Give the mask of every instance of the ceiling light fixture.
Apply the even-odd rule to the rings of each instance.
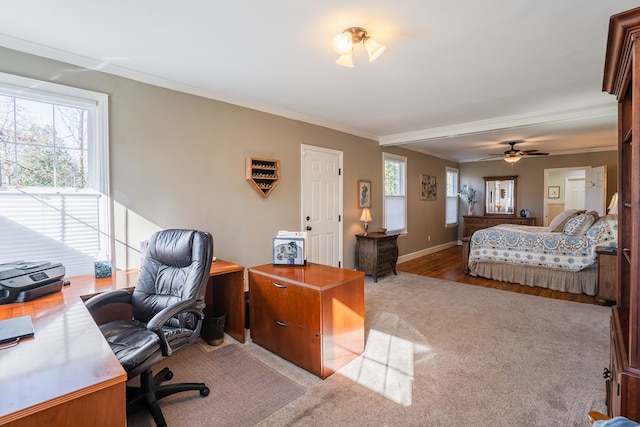
[[[353,50],[353,45],[362,42],[368,53],[369,61],[371,62],[378,58],[386,48],[386,46],[380,44],[367,35],[367,31],[360,27],[350,27],[333,37],[333,45],[335,52],[340,55],[336,63],[346,67],[353,67],[353,62],[352,58]]]
[[[521,158],[521,157],[514,153],[515,154],[506,155],[504,158],[505,161],[509,163],[513,163],[518,162]]]

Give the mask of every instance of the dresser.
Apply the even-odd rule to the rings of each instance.
[[[477,230],[491,227],[496,225],[505,224],[514,224],[534,226],[536,222],[536,217],[523,217],[495,215],[486,215],[484,216],[463,216],[463,237],[471,236]]]
[[[366,235],[362,234],[356,235],[357,240],[356,245],[356,269],[363,272],[368,275],[372,276],[376,283],[378,277],[391,272],[396,274],[396,265],[398,257],[398,248],[397,244],[398,234],[390,234],[374,232]]]
[[[269,264],[249,268],[250,334],[253,342],[323,379],[327,377],[364,352],[364,274],[361,272],[317,264],[309,263],[304,266],[276,266]]]

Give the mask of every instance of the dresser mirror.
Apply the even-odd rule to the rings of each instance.
[[[517,209],[516,204],[517,176],[496,176],[492,177],[483,177],[485,182],[485,215],[516,216]]]

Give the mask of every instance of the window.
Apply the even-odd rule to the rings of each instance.
[[[446,167],[446,215],[445,226],[448,227],[456,226],[458,222],[458,189],[459,185],[458,174],[459,174],[458,169]]]
[[[389,231],[402,232],[406,232],[406,213],[407,209],[406,202],[406,172],[407,158],[387,153],[383,153],[384,175],[384,220],[385,228]]]
[[[65,267],[67,276],[93,274],[93,262],[98,254],[109,256],[112,244],[109,224],[108,181],[107,95],[0,73],[0,233],[5,244],[0,245],[0,258],[3,262],[22,261],[40,261],[61,262]]]

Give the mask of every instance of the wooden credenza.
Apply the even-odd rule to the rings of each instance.
[[[390,234],[373,232],[366,235],[362,234],[356,235],[357,240],[356,245],[356,269],[363,272],[368,275],[372,276],[376,283],[378,277],[391,272],[397,274],[396,269],[396,265],[398,257],[398,248],[397,244],[398,234]]]
[[[249,269],[250,330],[252,341],[319,377],[324,379],[364,352],[364,273],[318,264],[309,263],[299,267],[267,264]]]
[[[475,231],[501,224],[514,224],[534,226],[536,221],[536,217],[523,217],[495,215],[488,215],[484,216],[463,216],[463,237],[471,236]]]

